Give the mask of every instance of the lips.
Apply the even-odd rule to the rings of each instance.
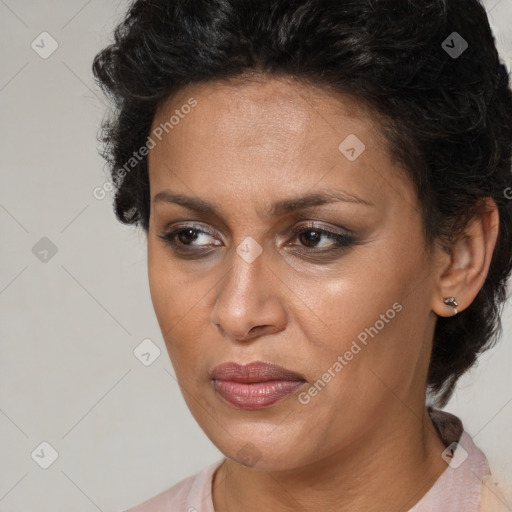
[[[250,410],[258,409],[270,406],[285,397],[295,392],[304,385],[306,381],[303,375],[274,364],[256,361],[246,365],[240,365],[234,362],[224,363],[214,368],[210,375],[217,394],[232,405],[238,408]]]
[[[222,380],[228,380],[238,382],[246,383],[265,382],[274,380],[285,381],[305,381],[304,376],[282,367],[278,365],[256,361],[246,365],[240,365],[234,362],[228,362],[220,365],[214,368],[210,375],[211,379]]]

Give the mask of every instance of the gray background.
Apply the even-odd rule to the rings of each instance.
[[[92,80],[91,65],[95,53],[110,41],[112,27],[121,19],[128,2],[91,0],[56,1],[0,0],[0,101],[1,123],[0,223],[2,246],[0,261],[0,331],[2,346],[0,367],[0,509],[5,512],[120,511],[145,500],[221,457],[190,415],[179,390],[151,304],[147,280],[146,251],[143,235],[118,223],[112,212],[110,196],[98,201],[91,191],[108,180],[103,159],[98,154],[97,131],[107,105]],[[504,312],[504,341],[482,357],[478,367],[465,376],[447,410],[459,415],[478,446],[484,451],[509,500],[512,496],[512,344],[512,305]],[[512,64],[512,0],[491,0],[486,3],[502,56]],[[150,366],[144,366],[132,352],[147,337],[162,351]],[[39,53],[51,49],[49,36],[38,36],[47,31],[58,44],[57,50],[44,60],[30,45],[39,42]],[[40,442],[50,442],[59,456],[47,470],[39,467],[51,454]],[[58,249],[53,256],[49,242],[45,237]]]

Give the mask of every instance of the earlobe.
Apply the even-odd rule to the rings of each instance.
[[[459,305],[455,298],[456,297],[451,296],[443,299],[444,304],[445,304],[454,308],[452,315],[456,315],[458,313],[457,306]]]
[[[486,198],[481,208],[469,222],[460,238],[454,244],[450,252],[449,262],[438,277],[437,290],[432,309],[438,316],[452,316],[462,311],[470,305],[480,290],[484,283],[488,273],[498,235],[499,221],[499,214],[496,204],[492,198]]]

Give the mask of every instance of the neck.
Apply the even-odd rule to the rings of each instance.
[[[302,511],[346,512],[356,510],[368,512],[379,512],[383,510],[401,512],[407,511],[425,495],[446,468],[446,464],[440,456],[445,447],[439,438],[427,412],[423,410],[415,414],[402,405],[401,415],[389,416],[385,425],[380,424],[378,432],[373,432],[325,458],[303,467],[285,471],[261,471],[243,466],[227,458],[214,476],[213,497],[215,512],[235,512],[241,509],[245,512]]]

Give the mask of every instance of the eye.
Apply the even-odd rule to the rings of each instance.
[[[352,245],[356,242],[353,235],[346,232],[336,232],[311,225],[296,228],[292,230],[293,239],[298,239],[301,244],[287,244],[298,247],[301,253],[321,254],[343,249]],[[209,238],[215,239],[215,235],[206,230],[191,225],[178,227],[168,232],[158,236],[175,251],[184,253],[203,252],[202,249],[223,245],[218,240],[213,243],[207,243]]]
[[[320,254],[325,252],[329,252],[347,247],[354,244],[355,240],[353,235],[345,232],[340,233],[321,228],[312,225],[310,226],[294,228],[293,233],[300,242],[303,248],[299,252]],[[321,243],[323,239],[325,243]],[[319,246],[321,250],[317,250]]]
[[[207,231],[193,226],[183,226],[172,230],[169,232],[158,236],[174,249],[178,251],[188,251],[188,248],[201,247],[206,247],[209,245],[220,245],[219,243],[211,244],[201,244],[201,242],[207,242],[208,237],[213,238],[213,235]]]

